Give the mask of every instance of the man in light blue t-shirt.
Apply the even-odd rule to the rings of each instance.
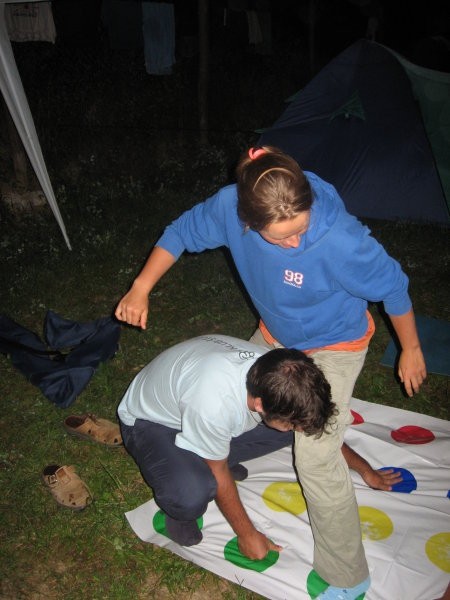
[[[208,503],[214,499],[236,534],[241,552],[252,559],[263,559],[269,550],[281,549],[255,528],[240,500],[235,481],[245,479],[248,470],[239,462],[257,458],[293,443],[293,430],[302,431],[307,435],[327,435],[327,426],[333,423],[336,406],[331,402],[330,387],[319,367],[300,350],[281,348],[270,350],[246,341],[227,336],[214,334],[201,336],[178,344],[161,353],[134,378],[118,408],[118,412],[124,444],[137,463],[146,482],[153,490],[155,500],[165,515],[165,525],[170,538],[181,545],[188,546],[199,543],[203,537],[195,521],[206,511]],[[373,471],[366,461],[344,445],[343,452],[350,466],[362,474],[368,485],[389,490],[389,477]]]

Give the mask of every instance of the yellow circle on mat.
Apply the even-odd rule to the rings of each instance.
[[[271,510],[279,512],[288,512],[296,515],[300,514],[306,510],[306,504],[300,485],[296,482],[274,482],[266,487],[262,494],[263,501]]]
[[[427,540],[425,547],[425,551],[430,561],[436,566],[446,572],[450,574],[450,532],[443,532],[434,535]]]
[[[367,539],[375,541],[388,538],[393,532],[394,527],[392,522],[388,515],[382,511],[369,506],[359,506],[359,514],[363,539]]]

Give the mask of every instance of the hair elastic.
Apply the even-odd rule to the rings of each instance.
[[[263,148],[250,148],[248,152],[248,154],[251,160],[255,160],[261,156],[265,154],[266,154],[266,150]]]

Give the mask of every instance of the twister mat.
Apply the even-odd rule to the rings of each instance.
[[[441,597],[450,579],[450,422],[416,413],[353,399],[352,410],[354,421],[346,435],[346,442],[371,463],[374,468],[393,467],[402,471],[403,480],[391,493],[369,489],[356,473],[352,472],[359,508],[364,544],[372,580],[372,587],[357,600],[431,600]],[[238,485],[240,496],[255,526],[284,548],[280,553],[271,551],[263,561],[252,561],[239,554],[234,533],[213,501],[200,522],[204,538],[198,546],[183,549],[165,536],[164,519],[153,499],[126,514],[129,524],[141,540],[161,546],[194,563],[271,600],[313,600],[327,585],[312,569],[313,542],[304,499],[292,468],[291,451],[287,448],[245,463],[250,476]]]

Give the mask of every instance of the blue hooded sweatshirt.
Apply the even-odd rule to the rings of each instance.
[[[313,191],[310,223],[307,232],[303,234],[298,248],[283,248],[265,241],[257,231],[246,230],[237,213],[237,185],[226,186],[204,202],[198,204],[184,213],[167,227],[157,244],[178,259],[183,251],[198,252],[223,246],[229,248],[237,269],[254,305],[272,336],[285,346],[306,350],[361,338],[367,330],[366,303],[383,301],[386,312],[393,315],[403,315],[411,309],[411,303],[408,293],[408,279],[399,265],[370,234],[370,230],[346,211],[343,202],[334,187],[310,172],[305,172]]]

